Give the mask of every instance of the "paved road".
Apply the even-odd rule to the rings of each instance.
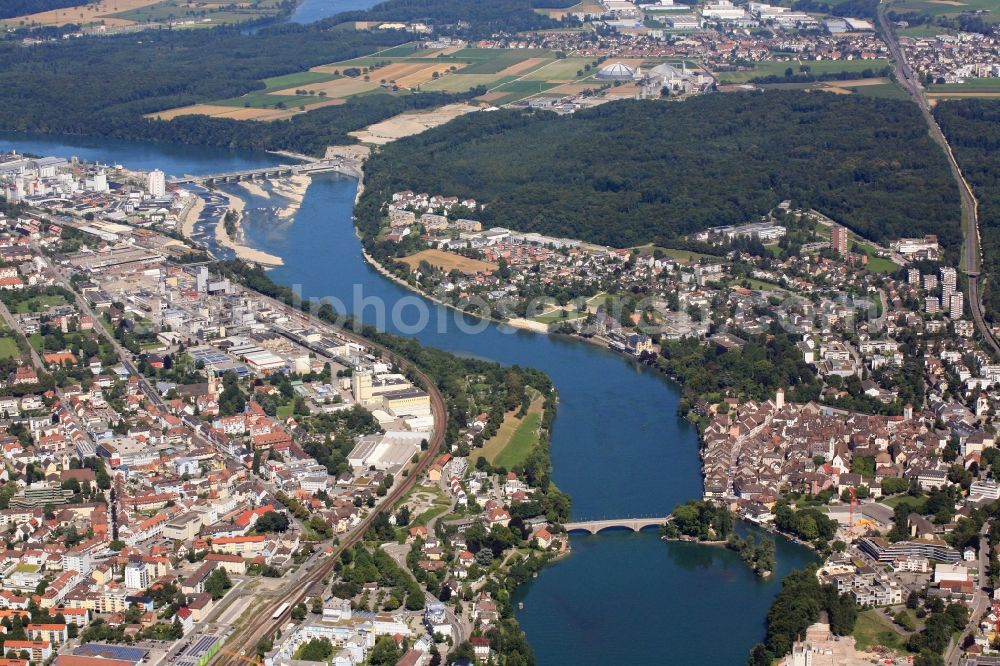
[[[979,567],[973,602],[970,608],[969,623],[960,635],[951,643],[945,656],[948,666],[959,666],[962,653],[961,646],[969,634],[978,627],[980,619],[990,603],[990,596],[985,589],[989,560],[989,544],[987,535],[989,530],[989,520],[983,526],[980,532],[978,567]]]
[[[986,323],[978,290],[982,255],[978,219],[978,203],[969,184],[962,173],[951,147],[932,113],[919,78],[906,61],[893,28],[886,15],[887,3],[883,0],[879,7],[878,20],[880,31],[888,46],[895,69],[898,82],[905,88],[918,106],[927,124],[930,136],[944,151],[948,159],[950,170],[959,188],[962,212],[964,243],[961,267],[969,278],[969,305],[974,322],[982,337],[996,354],[1000,354],[1000,346]]]

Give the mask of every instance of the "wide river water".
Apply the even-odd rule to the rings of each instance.
[[[701,496],[701,482],[696,429],[675,415],[680,392],[672,382],[622,356],[590,344],[465,319],[418,296],[388,280],[363,261],[350,218],[357,182],[337,174],[315,176],[293,221],[278,221],[265,210],[269,202],[247,195],[246,237],[251,245],[282,257],[286,264],[269,272],[276,281],[299,288],[304,296],[334,298],[367,320],[450,352],[539,368],[550,375],[561,397],[551,436],[555,484],[572,496],[574,519],[667,514],[676,503]],[[722,548],[660,541],[655,532],[607,531],[596,536],[572,535],[572,555],[546,569],[516,594],[525,607],[517,615],[541,665],[686,664],[737,666],[744,663],[749,648],[763,637],[766,612],[784,574],[813,560],[810,551],[779,538],[777,545],[777,575],[766,581],[758,580],[736,554]],[[0,134],[0,148],[121,164],[135,169],[161,168],[170,175],[208,173],[277,163],[275,156],[181,146]],[[413,332],[423,310],[431,323]]]

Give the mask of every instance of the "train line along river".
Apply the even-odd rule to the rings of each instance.
[[[679,392],[672,382],[616,353],[586,343],[479,322],[431,303],[386,278],[364,262],[350,217],[358,182],[336,174],[315,175],[293,219],[277,218],[272,203],[244,190],[239,194],[247,202],[244,227],[247,244],[283,258],[284,265],[269,272],[274,280],[298,288],[305,297],[331,297],[351,308],[364,302],[361,318],[450,352],[538,368],[550,375],[561,396],[552,434],[553,479],[573,499],[573,519],[667,514],[676,503],[701,496],[697,430],[676,415]],[[776,575],[761,582],[734,553],[718,547],[662,542],[654,532],[607,531],[595,536],[571,536],[572,555],[549,567],[516,594],[525,607],[517,615],[542,666],[605,664],[609,663],[743,665],[749,648],[763,637],[766,612],[785,574],[814,560],[810,551],[779,538]],[[141,169],[161,168],[170,175],[201,174],[266,165],[281,161],[271,155],[132,142],[109,142],[0,133],[0,150],[69,156]],[[413,333],[421,307],[430,315],[428,325]],[[378,315],[396,309],[402,321]]]

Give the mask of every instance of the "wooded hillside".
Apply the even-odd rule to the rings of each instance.
[[[713,226],[753,221],[787,198],[799,206],[816,209],[877,241],[935,232],[946,248],[957,248],[960,241],[958,194],[942,152],[929,139],[916,107],[910,102],[794,91],[772,91],[760,93],[706,95],[680,103],[629,101],[610,103],[568,116],[507,110],[469,114],[441,127],[387,146],[367,164],[366,191],[359,209],[359,224],[368,236],[378,231],[379,207],[394,191],[408,189],[449,196],[472,197],[488,205],[479,216],[485,226],[502,226],[618,246],[668,242],[675,237]]]

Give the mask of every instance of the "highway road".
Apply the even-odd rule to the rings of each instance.
[[[974,322],[981,336],[996,354],[1000,355],[1000,346],[986,322],[978,290],[982,256],[978,218],[978,204],[971,187],[963,174],[951,147],[932,113],[919,78],[906,61],[892,25],[886,16],[887,2],[883,0],[879,7],[878,16],[879,29],[888,46],[898,81],[910,95],[918,106],[927,125],[930,136],[946,154],[951,172],[958,186],[960,195],[964,241],[961,263],[961,267],[968,277],[969,288],[968,299]]]

